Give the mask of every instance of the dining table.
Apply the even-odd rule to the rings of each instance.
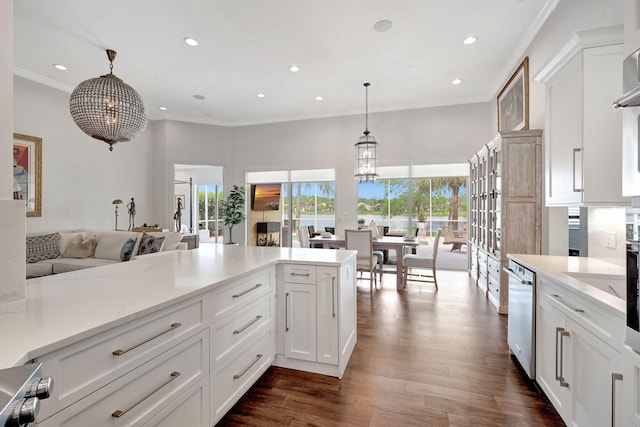
[[[403,290],[403,256],[405,247],[416,247],[421,243],[415,238],[409,238],[402,236],[383,236],[373,239],[373,250],[394,250],[396,255],[396,284],[397,290]],[[327,237],[319,236],[315,236],[309,239],[312,246],[321,244],[324,249],[332,248],[345,248],[345,241],[344,237],[333,235]]]

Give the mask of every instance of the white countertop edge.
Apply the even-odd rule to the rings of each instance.
[[[596,258],[543,255],[519,254],[508,254],[507,257],[516,261],[544,276],[556,283],[579,293],[598,305],[614,309],[622,314],[626,314],[626,302],[624,298],[619,298],[612,294],[597,288],[563,272],[568,271],[587,275],[592,274],[618,276],[624,277],[626,273],[625,267],[610,261]]]
[[[149,255],[124,263],[119,263],[51,276],[31,279],[27,281],[26,311],[0,313],[0,339],[4,338],[5,343],[14,343],[9,347],[14,351],[9,351],[5,348],[0,354],[0,369],[21,365],[46,354],[157,311],[198,296],[233,281],[247,277],[259,270],[283,263],[308,264],[331,266],[340,266],[357,256],[355,251],[327,249],[271,248],[253,249],[245,246],[221,246],[185,251],[172,251]],[[221,251],[238,252],[230,259],[217,262],[236,263],[243,271],[232,272],[220,278],[216,277],[210,282],[201,283],[191,286],[171,288],[156,298],[152,297],[129,307],[125,304],[115,313],[111,312],[85,327],[80,325],[71,332],[52,336],[48,339],[40,338],[36,344],[25,346],[16,341],[16,330],[28,331],[29,327],[38,325],[21,325],[19,321],[28,312],[36,313],[29,305],[37,299],[47,299],[39,295],[38,288],[52,286],[56,283],[62,288],[79,289],[91,281],[103,282],[108,280],[121,281],[118,285],[114,285],[116,291],[124,289],[127,285],[122,276],[133,274],[133,280],[146,272],[153,274],[154,269],[169,265],[186,263],[188,268],[192,259],[201,260],[206,255],[210,256]],[[239,262],[244,255],[255,252],[266,253],[267,257]]]

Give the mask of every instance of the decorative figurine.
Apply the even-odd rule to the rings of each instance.
[[[128,230],[130,231],[135,227],[134,222],[135,212],[136,214],[134,198],[132,196],[131,201],[131,202],[127,204],[128,211],[129,215],[129,226]]]
[[[175,227],[176,232],[180,232],[182,227],[181,220],[181,212],[183,208],[182,201],[182,200],[179,196],[177,199],[177,209],[174,215]]]

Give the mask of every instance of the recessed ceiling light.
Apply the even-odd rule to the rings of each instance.
[[[183,39],[186,44],[190,46],[195,46],[199,45],[199,41],[193,38],[189,37],[186,37]]]
[[[317,101],[322,101],[323,99],[323,97],[321,96],[316,96],[315,99]]]
[[[450,82],[454,85],[458,85],[462,83],[464,81],[461,79],[457,78],[451,81],[453,82]]]
[[[473,36],[468,36],[470,37],[465,38],[463,42],[464,44],[469,45],[475,43],[477,41],[477,37]]]
[[[255,95],[259,98],[264,98],[265,96],[265,94],[263,93],[258,93]]]
[[[57,69],[57,70],[66,71],[67,69],[67,67],[61,64],[53,64],[53,67]]]
[[[392,27],[393,26],[393,22],[389,20],[383,19],[385,20],[380,20],[376,22],[373,26],[374,30],[380,32],[385,32],[389,31]]]
[[[295,65],[291,65],[289,68],[289,71],[293,72],[297,72],[301,70],[300,69],[299,67]]]
[[[167,111],[168,108],[164,106],[160,106],[159,109],[163,111]]]
[[[197,95],[193,95],[193,99],[194,98],[198,100],[203,100],[206,98],[202,95],[196,94]]]

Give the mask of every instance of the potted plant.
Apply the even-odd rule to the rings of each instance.
[[[221,210],[220,210],[222,219],[224,225],[229,227],[229,244],[234,244],[232,236],[232,230],[234,226],[240,224],[246,217],[244,212],[245,204],[245,191],[244,187],[239,187],[234,184],[226,200],[222,200],[220,203]]]

